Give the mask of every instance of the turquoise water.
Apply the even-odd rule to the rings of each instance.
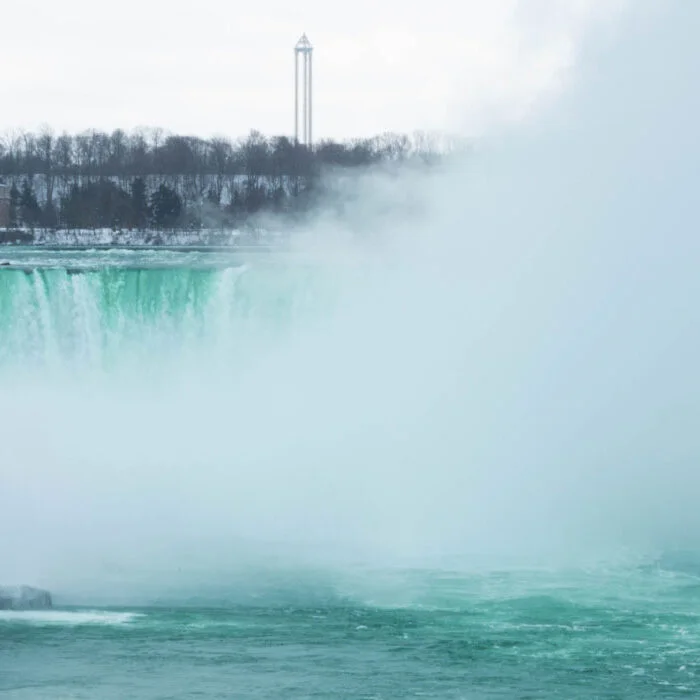
[[[0,612],[0,697],[9,699],[116,698],[663,698],[700,696],[700,567],[694,554],[660,555],[650,534],[683,532],[695,511],[691,480],[677,490],[672,472],[619,472],[573,430],[569,443],[558,393],[520,411],[508,379],[534,365],[513,366],[511,357],[529,358],[480,328],[478,314],[456,324],[487,301],[466,306],[457,280],[411,274],[267,252],[135,251],[47,251],[7,249],[0,275],[0,531],[4,532],[0,582],[46,586],[55,593],[56,610],[48,612]],[[499,346],[508,349],[493,370],[486,361]],[[591,419],[574,400],[566,415]],[[609,547],[604,557],[585,557],[593,552],[602,539]],[[599,445],[614,444],[595,422]]]
[[[652,698],[697,697],[700,692],[700,587],[695,577],[654,568],[637,567],[625,570],[588,572],[496,572],[470,575],[413,571],[393,575],[392,587],[386,587],[386,573],[370,577],[365,586],[374,590],[375,601],[347,590],[350,586],[288,581],[286,590],[270,591],[269,580],[240,594],[224,589],[208,603],[187,601],[164,603],[158,606],[118,608],[62,608],[52,613],[0,614],[1,696],[9,698],[408,698]]]
[[[282,333],[290,322],[332,304],[333,289],[319,267],[297,261],[290,265],[291,254],[274,256],[263,252],[220,252],[132,250],[39,250],[28,248],[11,248],[0,259],[12,264],[0,269],[0,368],[48,366],[55,370],[79,366],[82,372],[99,369],[109,371],[129,361],[142,364],[157,355],[161,364],[196,347],[200,358],[208,351],[217,353],[229,365],[242,355],[256,333],[268,336]]]

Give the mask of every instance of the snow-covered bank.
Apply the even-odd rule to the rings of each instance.
[[[0,244],[13,245],[61,245],[69,246],[112,245],[119,246],[142,245],[159,245],[186,246],[271,244],[280,242],[284,237],[282,233],[263,229],[254,229],[250,228],[233,230],[211,229],[202,229],[194,231],[182,230],[158,230],[154,229],[134,230],[92,229],[0,229]]]

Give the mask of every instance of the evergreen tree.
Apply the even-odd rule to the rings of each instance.
[[[215,186],[209,186],[206,197],[207,202],[216,206],[220,206],[221,200],[221,193]]]
[[[44,207],[40,214],[40,222],[43,227],[51,228],[55,228],[58,222],[58,215],[53,201],[49,200]]]
[[[19,205],[20,217],[23,224],[32,228],[36,226],[39,222],[41,217],[41,211],[34,191],[28,179],[24,179],[19,199]]]
[[[182,213],[182,202],[180,197],[175,190],[163,184],[161,184],[157,191],[152,194],[151,201],[152,224],[157,228],[173,228],[177,225]]]
[[[10,204],[9,219],[11,228],[16,228],[19,224],[19,210],[20,192],[15,183],[13,183],[10,192]]]
[[[148,224],[150,212],[147,196],[145,182],[142,177],[137,177],[132,183],[131,188],[131,197],[132,227],[139,229],[144,229]]]
[[[107,179],[79,186],[74,185],[71,189],[69,195],[63,198],[61,204],[61,216],[63,224],[69,228],[112,228],[116,229],[129,224],[132,216],[131,201],[129,194]]]

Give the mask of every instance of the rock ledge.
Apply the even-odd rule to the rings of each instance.
[[[52,608],[52,601],[51,594],[47,591],[27,586],[0,586],[0,610],[46,610]]]

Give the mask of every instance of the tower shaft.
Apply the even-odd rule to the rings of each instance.
[[[313,142],[313,48],[305,33],[295,46],[294,109],[294,133],[295,143],[302,143],[310,148]]]

